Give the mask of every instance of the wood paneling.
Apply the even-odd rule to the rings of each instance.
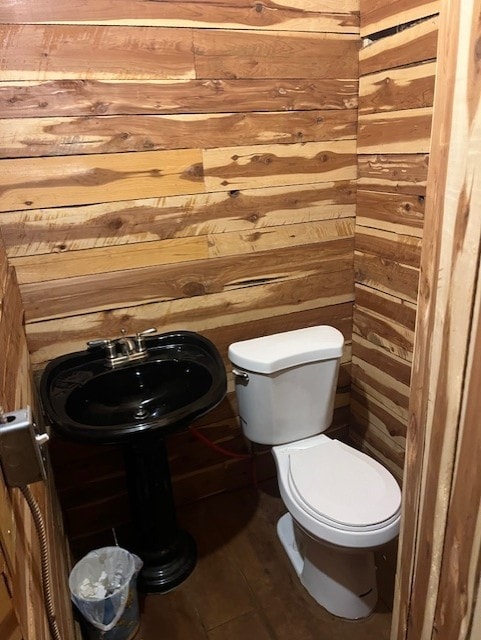
[[[427,17],[438,13],[440,4],[439,0],[403,0],[393,3],[392,0],[360,0],[361,20],[361,36],[365,36]]]
[[[358,182],[354,261],[356,285],[353,324],[353,356],[352,379],[354,400],[351,406],[351,437],[362,449],[381,460],[401,481],[408,423],[408,404],[416,311],[419,285],[419,269],[424,222],[424,207],[431,136],[437,31],[437,2],[410,0],[395,3],[384,0],[361,1],[361,22],[364,35],[376,34],[373,43],[368,39],[360,53],[360,82],[358,148]]]
[[[312,111],[277,113],[232,113],[193,115],[189,114],[144,116],[140,119],[134,116],[87,117],[75,118],[13,118],[0,120],[0,157],[20,157],[93,153],[107,153],[164,149],[205,148],[262,144],[306,142],[355,138],[357,127],[357,110],[313,110]]]
[[[404,640],[438,637],[453,640],[474,640],[480,632],[480,531],[481,481],[479,471],[479,457],[481,453],[481,432],[479,428],[481,323],[480,303],[481,207],[480,175],[481,161],[479,142],[481,131],[481,84],[476,61],[480,32],[480,2],[464,0],[441,4],[439,73],[434,104],[434,136],[428,181],[425,233],[421,264],[421,280],[410,407],[405,489],[403,498],[404,518],[398,567],[396,602],[392,639]]]
[[[12,266],[16,267],[25,311],[31,356],[36,369],[56,355],[84,348],[86,340],[158,326],[159,331],[186,328],[211,336],[225,358],[229,342],[324,322],[342,329],[347,344],[336,408],[336,429],[347,427],[353,288],[352,267],[355,201],[359,31],[357,2],[280,0],[261,2],[234,0],[211,1],[77,0],[60,5],[53,0],[10,0],[0,8],[4,49],[0,57],[0,110],[0,220]],[[89,530],[107,529],[127,517],[119,469],[95,484],[92,464],[76,486],[68,465],[59,468],[58,485],[71,487],[62,495],[71,535],[86,542]],[[225,461],[185,434],[170,445],[177,501],[184,502],[250,482],[243,461]],[[235,408],[202,424],[207,433],[236,447],[242,446]],[[268,455],[259,456],[260,474],[275,473]]]
[[[33,521],[27,505],[19,490],[8,488],[0,469],[0,634],[3,640],[42,640],[50,636],[40,578],[40,553]],[[6,412],[18,410],[29,404],[33,409],[37,404],[31,381],[30,364],[23,324],[23,308],[13,267],[8,266],[2,240],[0,235],[0,354],[0,404]],[[66,547],[63,528],[49,469],[49,481],[36,483],[31,488],[43,515],[48,534],[53,603],[59,627],[63,636],[74,639],[78,637],[74,629],[67,582]]]
[[[343,0],[341,8],[335,0],[324,0],[320,2],[292,0],[265,0],[261,3],[254,0],[190,0],[171,2],[152,2],[148,0],[136,0],[135,4],[128,0],[93,0],[73,1],[60,5],[55,5],[49,0],[10,0],[8,6],[0,8],[0,22],[29,24],[56,23],[106,24],[119,25],[169,26],[182,27],[189,26],[237,29],[253,28],[258,29],[291,30],[359,33],[358,0]]]
[[[345,109],[356,108],[358,100],[358,87],[356,79],[326,79],[322,78],[296,79],[249,78],[240,79],[121,81],[113,80],[4,81],[0,85],[0,106],[3,117],[13,118],[28,117],[49,117],[119,115],[173,114],[231,112],[300,111],[326,109]]]
[[[372,73],[416,63],[420,63],[436,58],[437,34],[438,29],[437,22],[437,16],[413,25],[406,29],[377,40],[362,49],[360,53],[359,71],[361,76]],[[390,3],[390,10],[397,14],[396,5]]]

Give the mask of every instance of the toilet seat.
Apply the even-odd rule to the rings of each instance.
[[[362,453],[338,441],[325,438],[307,448],[295,449],[289,453],[289,463],[288,482],[294,498],[311,516],[332,527],[346,530],[359,531],[376,530],[389,524],[398,517],[400,506],[400,490],[392,475],[378,462]]]
[[[367,548],[379,546],[394,538],[399,533],[401,492],[393,476],[375,460],[345,444],[321,434],[316,436],[292,443],[273,447],[272,451],[277,465],[280,492],[284,502],[292,516],[304,530],[314,537],[336,545],[355,548]]]

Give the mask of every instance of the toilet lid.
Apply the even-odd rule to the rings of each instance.
[[[396,516],[399,511],[401,502],[401,492],[393,476],[379,463],[365,454],[335,440],[328,440],[319,444],[290,452],[289,479],[295,490],[297,500],[321,519],[331,521],[348,528],[369,527],[382,524]]]

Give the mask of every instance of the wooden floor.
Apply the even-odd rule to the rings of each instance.
[[[191,506],[178,513],[181,524],[193,534],[198,544],[199,561],[192,575],[179,587],[170,593],[159,595],[149,595],[141,599],[141,626],[134,640],[388,640],[392,615],[381,604],[367,620],[357,622],[340,620],[324,611],[307,593],[300,584],[277,538],[275,526],[279,517],[285,510],[279,497],[275,482],[262,484],[258,490],[250,489],[214,496]]]

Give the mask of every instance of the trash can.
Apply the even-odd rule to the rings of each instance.
[[[74,566],[69,577],[69,586],[72,600],[86,621],[85,631],[89,640],[130,640],[135,634],[139,625],[139,610],[136,584],[137,576],[143,564],[140,558],[121,548],[116,546],[98,549],[89,553]]]

